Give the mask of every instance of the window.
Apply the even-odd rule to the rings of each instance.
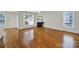
[[[74,26],[74,12],[72,11],[67,11],[65,12],[64,13],[64,20],[63,25],[64,27],[73,28]]]
[[[24,16],[24,25],[34,25],[34,16],[35,15],[31,14],[24,13],[23,18]]]
[[[6,25],[5,24],[5,14],[0,14],[0,26]]]

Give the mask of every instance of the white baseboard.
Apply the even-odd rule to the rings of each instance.
[[[48,27],[44,26],[44,27],[57,30],[63,31],[70,32],[74,33],[79,34],[79,32],[73,31],[68,31],[63,29],[57,28]]]
[[[37,27],[35,26],[30,26],[28,27],[19,27],[16,29],[23,29],[28,28]]]

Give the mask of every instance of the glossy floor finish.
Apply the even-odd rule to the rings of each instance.
[[[79,35],[71,33],[60,31],[52,29],[44,28],[30,28],[28,29],[5,29],[4,32],[4,39],[2,43],[1,42],[0,47],[9,48],[72,48],[77,47],[78,49],[79,45]]]

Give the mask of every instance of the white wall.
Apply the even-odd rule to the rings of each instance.
[[[18,29],[28,28],[31,27],[35,27],[36,25],[37,13],[33,13],[25,11],[21,11],[19,12],[18,13],[18,21],[19,25],[18,23]],[[34,16],[34,25],[30,25],[24,26],[23,21],[24,23],[23,16],[24,13],[31,14],[35,15]]]
[[[16,28],[17,27],[17,28],[28,28],[28,27],[35,27],[36,26],[36,20],[37,18],[36,17],[37,17],[37,13],[27,12],[27,11],[19,11],[19,12],[18,11],[0,11],[0,13],[2,13],[6,15],[6,25],[3,28]],[[29,13],[29,14],[33,14],[34,15],[34,21],[35,21],[33,26],[25,26],[23,25],[23,13]],[[1,28],[2,28],[2,27]]]
[[[66,31],[77,33],[79,32],[79,22],[78,24],[79,20],[79,12],[77,11],[76,10],[74,17],[75,15],[75,17],[74,21],[75,19],[74,23],[75,21],[74,28],[67,28],[63,27],[63,11],[42,11],[40,14],[42,15],[45,23],[44,22],[44,27],[55,29]]]
[[[37,17],[38,16],[37,13],[33,13],[24,11],[17,12],[11,11],[10,12],[8,11],[4,12],[6,11],[1,12],[0,10],[0,13],[4,13],[6,16],[6,23],[5,28],[13,28],[18,27],[19,28],[23,28],[36,27],[36,23]],[[74,23],[75,21],[74,28],[64,28],[63,25],[63,12],[61,11],[43,11],[39,14],[42,15],[45,23],[44,22],[44,27],[55,29],[67,31],[77,33],[79,33],[79,11],[76,11],[74,17],[75,15],[75,19]],[[27,13],[32,14],[34,15],[34,19],[35,21],[33,26],[27,25],[29,26],[24,26],[23,23],[23,13]]]
[[[5,24],[4,28],[13,28],[17,27],[17,12],[11,11],[3,11],[1,12],[0,10],[0,13],[4,13],[6,17],[6,26]]]
[[[42,17],[43,15],[44,23],[44,27],[52,28],[56,29],[60,29],[61,31],[62,25],[62,12],[57,12],[47,11],[45,12],[41,12]]]
[[[75,33],[79,33],[79,11],[76,11],[75,14],[75,26],[74,31]]]

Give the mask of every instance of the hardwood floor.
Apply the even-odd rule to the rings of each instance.
[[[15,29],[17,28],[13,29],[5,29],[4,32],[4,37],[3,44],[0,44],[0,47],[9,48],[73,48],[77,47],[78,49],[79,45],[79,35],[71,33],[60,31],[52,29],[44,28],[39,27],[41,28],[36,28],[22,29]]]

